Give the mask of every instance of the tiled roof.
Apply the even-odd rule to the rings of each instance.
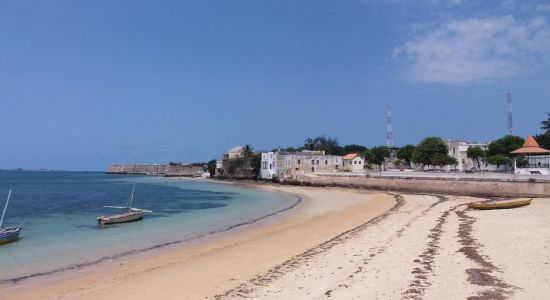
[[[533,138],[530,134],[524,143],[522,148],[512,151],[511,154],[550,154],[550,151],[545,149],[541,148],[534,138]]]
[[[356,153],[351,153],[349,154],[348,154],[342,157],[342,159],[347,160],[351,160],[357,157],[359,155]]]

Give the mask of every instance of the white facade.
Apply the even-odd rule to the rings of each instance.
[[[287,177],[299,176],[308,173],[314,173],[321,172],[326,173],[335,172],[342,168],[342,160],[341,156],[325,155],[323,151],[303,151],[290,153],[286,152],[272,152],[262,153],[260,175],[262,179],[270,180],[274,178],[283,179]]]
[[[468,159],[467,152],[468,148],[477,146],[486,151],[488,148],[488,143],[471,143],[463,141],[456,141],[448,140],[447,145],[449,149],[449,155],[457,160],[456,170],[461,171],[470,170],[474,168],[479,168],[476,162],[469,158]],[[494,170],[497,168],[492,165],[486,165],[482,162],[480,162],[480,166],[482,170]],[[449,169],[454,169],[455,166],[448,166]]]
[[[364,171],[364,165],[365,161],[363,157],[362,157],[356,153],[351,153],[353,154],[349,154],[342,157],[342,169],[346,171],[355,172],[359,172]]]
[[[269,152],[265,153],[261,153],[261,162],[260,177],[263,179],[268,179],[270,180],[274,178],[272,177],[276,177],[277,171],[276,161],[278,154],[279,153],[273,152]]]

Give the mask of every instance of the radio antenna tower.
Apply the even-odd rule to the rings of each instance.
[[[387,105],[387,121],[386,119],[387,125],[387,146],[391,148],[391,147],[395,146],[393,144],[392,122],[392,120],[390,107],[391,106]]]
[[[507,99],[507,118],[508,134],[511,135],[513,134],[513,122],[512,103],[512,99],[511,94],[509,91],[506,95]]]

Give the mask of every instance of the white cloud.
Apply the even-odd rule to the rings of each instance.
[[[526,21],[520,21],[509,15],[508,16],[489,18],[476,18],[457,21],[450,21],[435,28],[426,30],[394,50],[395,58],[406,63],[406,77],[411,80],[425,82],[461,83],[509,77],[533,70],[550,61],[550,28],[543,17],[535,17]]]

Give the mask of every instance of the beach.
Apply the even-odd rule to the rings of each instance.
[[[404,194],[341,188],[284,186],[268,184],[246,184],[250,187],[291,194],[303,199],[296,207],[258,222],[184,245],[176,245],[133,256],[119,258],[44,278],[33,278],[2,287],[1,299],[229,299],[252,298],[275,299],[314,299],[323,298],[346,299],[499,299],[543,299],[550,288],[550,237],[548,233],[550,205],[549,199],[534,199],[530,206],[511,210],[477,211],[466,210],[465,203],[482,200],[473,197]]]

